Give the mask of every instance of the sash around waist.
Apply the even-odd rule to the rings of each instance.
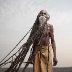
[[[49,49],[49,50],[53,49],[51,48],[51,44],[50,44],[46,46],[42,45],[41,47],[38,47],[38,51],[43,51],[44,49],[44,51]]]

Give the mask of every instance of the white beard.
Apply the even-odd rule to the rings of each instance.
[[[39,18],[40,26],[42,26],[46,21],[46,20],[45,16],[40,16]]]

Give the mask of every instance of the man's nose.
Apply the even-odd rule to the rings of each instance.
[[[44,14],[41,15],[44,16]]]

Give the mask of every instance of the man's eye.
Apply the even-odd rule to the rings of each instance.
[[[42,14],[44,13],[39,13]]]
[[[47,14],[45,13],[44,13],[45,15]]]

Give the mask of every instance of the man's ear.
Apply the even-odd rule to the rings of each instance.
[[[47,20],[51,19],[50,18],[50,15],[48,13]]]

